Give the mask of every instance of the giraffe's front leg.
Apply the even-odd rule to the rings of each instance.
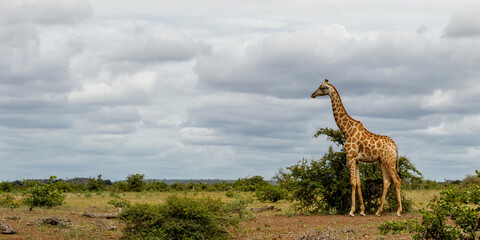
[[[359,165],[360,164],[356,163],[356,181],[358,194],[360,205],[360,214],[361,216],[365,216],[365,208],[363,199],[361,189],[361,183],[360,178]]]
[[[352,191],[351,200],[352,198],[351,210],[349,214],[349,216],[354,216],[355,208],[355,202],[357,184],[356,167],[357,163],[354,161],[350,161],[349,159],[349,164],[350,178]]]

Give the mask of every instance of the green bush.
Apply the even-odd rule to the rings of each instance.
[[[234,191],[230,190],[228,191],[226,191],[225,196],[229,198],[231,198],[235,196],[235,195]]]
[[[233,189],[233,183],[228,183],[224,181],[221,183],[215,183],[211,185],[211,190],[214,191],[228,191]]]
[[[234,200],[230,202],[228,202],[225,206],[225,210],[230,213],[234,214],[234,216],[230,216],[231,221],[237,223],[240,221],[247,220],[254,218],[253,214],[250,212],[246,210],[248,204],[252,203],[253,201],[250,197],[239,194],[234,194],[234,197],[233,195]]]
[[[340,131],[327,128],[321,128],[314,137],[325,135],[339,147],[341,147],[340,151],[335,151],[333,146],[329,147],[328,151],[321,159],[309,161],[304,158],[296,164],[278,172],[275,178],[282,188],[287,190],[290,194],[289,199],[295,202],[294,206],[297,211],[313,213],[320,212],[327,213],[334,209],[338,213],[342,214],[346,213],[350,210],[351,200],[351,190],[349,170],[346,155],[343,149],[343,145],[345,139]],[[372,164],[361,163],[360,169],[362,193],[365,205],[366,212],[374,212],[378,208],[383,188],[383,183],[381,170],[378,163]],[[400,157],[398,163],[398,172],[403,181],[411,182],[419,178],[420,172],[404,157]],[[396,210],[396,193],[392,186],[387,195],[385,210]],[[402,194],[402,201],[403,211],[408,212],[411,208],[411,201]]]
[[[277,185],[268,184],[263,186],[258,190],[256,191],[255,195],[259,201],[265,202],[268,201],[272,202],[276,202],[280,200],[285,199],[286,194],[285,190],[278,185]]]
[[[155,182],[148,183],[145,188],[147,191],[164,192],[168,191],[169,190],[169,186],[165,182],[161,182],[153,181]]]
[[[26,184],[30,187],[25,190],[24,195],[23,204],[30,206],[30,211],[35,207],[51,207],[58,206],[62,205],[65,197],[62,193],[58,188],[58,182],[56,182],[56,176],[50,176],[49,182],[45,184],[37,182],[30,182]]]
[[[480,223],[480,185],[470,185],[467,187],[454,186],[446,190],[441,191],[439,196],[432,199],[427,206],[430,209],[423,209],[420,211],[422,216],[421,224],[412,222],[407,224],[411,232],[414,232],[413,239],[444,239],[448,240],[461,239],[466,239],[470,240],[479,239]],[[398,229],[402,229],[403,222],[387,222],[378,226],[380,232],[384,234],[392,231],[393,233],[398,232]]]
[[[127,183],[128,182],[123,181],[119,181],[112,184],[112,185],[110,189],[115,192],[127,192],[129,187]]]
[[[262,176],[254,176],[249,178],[248,177],[244,178],[239,178],[238,180],[234,182],[233,187],[236,191],[253,191],[251,192],[258,190],[262,187],[270,183],[264,180]]]
[[[294,202],[293,207],[295,210],[305,213],[317,213],[322,212],[326,213],[330,209],[335,208],[338,213],[344,213],[348,211],[350,206],[350,184],[348,172],[344,167],[340,167],[339,161],[327,161],[325,157],[318,161],[309,161],[305,159],[290,167],[287,167],[287,171],[282,170],[275,176],[282,187],[288,190],[290,194],[289,199]],[[339,153],[334,153],[331,147],[327,157],[338,158]]]
[[[6,182],[2,181],[0,184],[0,191],[3,192],[11,192],[13,191],[13,187],[11,183],[10,182]]]
[[[417,219],[406,219],[408,220],[395,221],[397,220],[387,221],[386,221],[377,227],[380,233],[383,234],[387,234],[391,233],[395,234],[402,233],[411,233],[417,231],[418,229],[419,224]]]
[[[444,184],[442,183],[436,182],[435,180],[431,180],[427,179],[428,180],[421,179],[417,179],[410,182],[402,182],[402,189],[413,190],[428,190],[433,189],[440,190],[444,189]]]
[[[185,197],[170,196],[163,205],[159,205],[137,204],[130,207],[119,216],[125,223],[123,239],[148,239],[152,240],[157,239],[228,239],[229,236],[226,230],[232,223],[229,213],[225,211],[223,203],[219,200],[215,200],[211,198],[200,198],[198,199]]]
[[[119,197],[116,198],[118,199],[112,199],[107,203],[119,209],[123,209],[127,208],[131,206],[131,203],[127,200],[123,199]]]
[[[73,190],[72,184],[66,182],[61,180],[57,181],[56,180],[55,185],[56,189],[63,193],[70,192],[74,191]]]
[[[200,182],[196,183],[192,182],[190,182],[186,184],[186,189],[188,189],[190,191],[210,191],[211,188],[210,185],[203,183]]]
[[[128,187],[128,191],[136,192],[140,192],[143,191],[146,185],[146,182],[143,180],[145,175],[143,174],[132,174],[128,176],[127,176],[126,180]]]
[[[416,239],[479,239],[478,231],[480,231],[480,186],[476,185],[467,188],[453,187],[447,190],[441,191],[439,196],[433,199],[428,206],[431,210],[421,209],[422,221],[417,234],[413,236]]]
[[[102,176],[100,173],[97,177],[97,179],[93,178],[89,178],[89,180],[87,184],[88,191],[102,191],[106,189],[106,184],[104,180],[103,181]]]
[[[14,197],[13,195],[8,193],[8,194],[5,195],[0,197],[0,206],[5,207],[11,208],[11,209],[19,207],[21,204],[21,202],[17,201]]]
[[[187,189],[185,185],[186,184],[180,183],[176,183],[178,182],[174,183],[171,186],[170,184],[170,188],[174,191],[186,191]]]

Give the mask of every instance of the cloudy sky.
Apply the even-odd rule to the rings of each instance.
[[[62,178],[87,177],[102,174],[105,179],[120,180],[133,173],[143,173],[148,178],[213,178],[230,179],[258,175],[269,179],[280,169],[292,165],[303,158],[320,158],[331,143],[324,138],[311,138],[319,127],[336,127],[328,98],[310,99],[311,94],[326,77],[336,86],[350,115],[359,120],[372,132],[390,136],[396,141],[401,155],[407,156],[429,180],[460,179],[480,168],[480,10],[479,1],[404,1],[388,2],[377,0],[354,2],[345,0],[325,1],[310,0],[294,1],[271,0],[251,1],[207,0],[147,1],[20,0],[0,2],[0,181],[27,178],[47,178],[50,174]]]

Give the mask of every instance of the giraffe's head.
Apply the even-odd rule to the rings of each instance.
[[[325,80],[320,86],[311,96],[311,98],[316,98],[317,96],[321,96],[330,95],[331,87],[328,83],[328,79],[325,79]]]

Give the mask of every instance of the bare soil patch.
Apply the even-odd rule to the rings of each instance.
[[[121,222],[117,220],[103,219],[102,220],[86,217],[78,213],[68,211],[70,208],[50,209],[35,209],[31,212],[26,208],[23,207],[11,210],[4,208],[0,208],[0,221],[10,226],[18,232],[16,234],[0,235],[0,239],[36,240],[49,239],[118,239],[123,234],[117,229],[123,229]],[[56,222],[50,219],[58,219],[61,224],[53,224]],[[113,229],[109,226],[116,226]]]
[[[299,239],[303,240],[318,239],[411,239],[410,234],[380,235],[376,227],[385,221],[398,220],[402,220],[412,218],[421,218],[418,214],[407,213],[398,218],[394,213],[385,213],[384,216],[378,217],[373,215],[349,217],[345,215],[320,215],[302,216],[298,215],[289,217],[285,215],[258,214],[256,219],[243,223],[241,229],[233,234],[236,239]]]

